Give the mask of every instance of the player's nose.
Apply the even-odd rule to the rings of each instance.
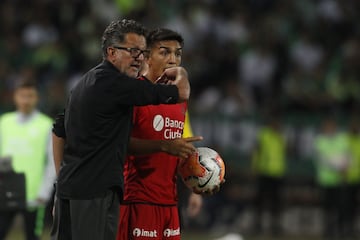
[[[169,63],[174,64],[176,64],[176,58],[175,53],[171,53],[169,57]]]

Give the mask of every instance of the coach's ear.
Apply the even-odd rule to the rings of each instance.
[[[114,63],[116,59],[116,49],[112,47],[108,47],[106,50],[107,56],[107,60],[111,62],[112,63]]]

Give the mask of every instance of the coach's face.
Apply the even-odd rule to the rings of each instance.
[[[129,33],[125,35],[124,43],[119,43],[115,45],[108,48],[107,50],[108,56],[108,60],[121,72],[129,76],[134,78],[138,77],[141,68],[144,61],[144,52],[146,49],[146,40],[144,36],[133,33]]]

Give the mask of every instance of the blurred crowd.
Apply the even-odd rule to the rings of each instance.
[[[41,88],[43,97],[41,109],[53,116],[63,105],[66,94],[82,73],[101,60],[100,47],[100,37],[104,28],[111,20],[123,17],[136,19],[150,28],[162,26],[171,28],[181,33],[185,37],[184,65],[190,72],[193,89],[192,111],[201,113],[207,111],[233,115],[258,113],[265,109],[276,107],[288,111],[316,112],[325,108],[334,108],[341,111],[353,110],[360,101],[358,93],[360,89],[359,71],[360,67],[360,25],[359,21],[360,3],[355,0],[342,1],[338,0],[257,0],[235,1],[202,0],[198,1],[182,0],[158,0],[154,1],[138,0],[105,0],[101,1],[63,0],[2,0],[0,7],[0,27],[1,31],[0,46],[0,113],[11,108],[10,94],[14,84],[19,79],[28,78],[37,80]]]
[[[284,121],[284,116],[278,112],[269,112],[262,121],[223,118],[223,120],[195,119],[195,130],[205,136],[205,145],[209,145],[221,152],[226,164],[226,182],[219,193],[206,202],[207,210],[205,219],[193,219],[201,225],[213,229],[219,228],[226,231],[235,230],[247,234],[258,234],[267,233],[276,236],[286,233],[292,233],[304,236],[314,234],[323,234],[324,239],[357,239],[360,235],[359,215],[360,187],[360,122],[358,116],[347,116],[345,122],[343,116],[335,114],[331,111],[325,111],[320,119],[316,121],[301,123]]]
[[[168,27],[181,33],[185,40],[183,62],[189,73],[192,85],[192,95],[190,103],[190,112],[194,117],[195,133],[207,135],[203,127],[195,117],[201,115],[237,117],[268,114],[274,110],[283,117],[292,113],[301,114],[302,120],[320,113],[334,112],[346,118],[358,114],[360,105],[360,0],[229,0],[225,1],[217,0],[87,0],[1,0],[0,8],[0,114],[12,109],[12,91],[16,82],[25,79],[36,80],[40,88],[41,96],[40,109],[52,117],[64,107],[67,94],[82,74],[101,60],[100,38],[105,27],[111,20],[119,18],[133,18],[150,28],[159,27]],[[247,133],[252,129],[245,125],[240,133]],[[306,138],[302,145],[297,142],[302,148],[309,143]],[[223,143],[229,140],[229,136],[224,136]],[[343,170],[342,166],[337,166],[333,169]],[[231,129],[229,134],[235,134],[236,130]],[[255,130],[249,136],[256,136]],[[320,125],[313,133],[320,129]],[[215,141],[210,144],[219,144]],[[221,127],[220,132],[225,133]]]

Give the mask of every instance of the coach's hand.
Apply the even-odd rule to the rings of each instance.
[[[157,83],[161,83],[175,85],[177,86],[179,95],[179,99],[178,102],[181,102],[189,100],[190,94],[190,84],[189,84],[187,71],[182,67],[173,67],[165,70],[161,76],[160,76],[156,82]]]
[[[204,140],[202,136],[195,136],[193,137],[183,138],[179,138],[168,140],[164,140],[163,143],[162,147],[162,151],[167,153],[171,155],[186,159],[187,158],[196,151],[196,149],[193,145],[192,142]]]

